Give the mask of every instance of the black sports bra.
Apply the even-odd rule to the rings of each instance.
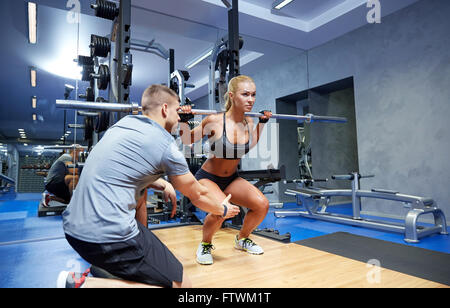
[[[223,132],[222,137],[218,139],[211,143],[210,149],[210,153],[213,154],[216,158],[220,158],[233,160],[242,158],[246,154],[250,151],[250,146],[252,138],[251,134],[250,129],[246,120],[246,124],[249,135],[249,141],[245,144],[234,144],[229,141],[226,134],[226,123],[225,114],[224,112],[223,123]]]

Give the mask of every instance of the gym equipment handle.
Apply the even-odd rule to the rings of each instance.
[[[307,183],[322,182],[326,182],[329,180],[327,179],[295,179],[291,180],[284,180],[283,182],[284,184],[293,183]]]
[[[332,179],[335,180],[353,180],[354,178],[354,174],[348,174],[346,175],[332,175]],[[374,177],[374,175],[364,175],[356,174],[358,175],[358,179],[365,178]]]

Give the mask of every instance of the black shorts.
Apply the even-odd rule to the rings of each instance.
[[[172,281],[181,282],[183,275],[183,269],[182,265],[163,243],[147,228],[138,222],[139,234],[132,239],[122,242],[100,244],[96,243],[91,243],[78,240],[66,234],[66,238],[69,243],[78,254],[89,263],[105,270],[111,274],[125,280],[164,287],[172,287]]]
[[[47,191],[64,200],[68,203],[70,202],[71,196],[70,192],[67,186],[64,181],[60,182],[51,182],[47,184],[46,184],[45,188]]]
[[[235,179],[239,177],[237,172],[232,175],[227,177],[223,177],[217,176],[206,171],[200,168],[196,173],[194,177],[198,180],[203,179],[205,178],[210,180],[217,184],[222,191],[224,191]]]

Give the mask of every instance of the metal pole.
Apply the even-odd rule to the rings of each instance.
[[[73,145],[69,145],[57,146],[59,145],[51,146],[43,146],[44,150],[63,150],[78,149],[82,149],[86,150],[89,148],[86,146],[82,146],[78,144],[71,144]]]
[[[137,114],[138,112],[142,111],[142,107],[136,103],[126,104],[106,103],[102,102],[98,103],[94,102],[86,102],[63,100],[56,100],[56,108],[87,110],[110,111],[114,111]],[[272,118],[277,119],[291,120],[304,121],[308,123],[318,122],[341,123],[346,123],[347,119],[342,117],[322,116],[317,116],[312,114],[308,114],[304,116],[284,114],[272,114]],[[192,114],[197,115],[207,115],[224,113],[224,111],[192,109]],[[262,113],[248,112],[244,115],[251,117],[261,117]]]
[[[65,100],[56,100],[56,107],[58,108],[69,109],[86,110],[107,111],[118,112],[131,113],[136,114],[142,110],[142,109],[137,103],[125,104],[108,103],[100,102],[88,102]]]
[[[272,114],[271,118],[275,119],[294,120],[304,121],[308,123],[317,122],[345,123],[347,122],[347,119],[342,117],[320,116],[316,116],[312,114],[308,114],[304,116],[297,115],[281,114]],[[222,113],[225,111],[206,110],[196,109],[192,109],[192,114],[197,115],[208,115]],[[260,117],[263,115],[260,113],[250,112],[246,112],[244,116],[255,117]]]
[[[228,45],[230,59],[229,68],[228,82],[234,77],[240,75],[240,59],[239,52],[240,54],[239,41],[239,21],[238,0],[232,0],[232,7],[228,9],[228,23],[229,47]]]

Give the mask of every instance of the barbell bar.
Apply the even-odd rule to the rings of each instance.
[[[88,148],[87,146],[83,146],[78,144],[74,144],[70,145],[61,145],[43,146],[43,149],[46,150],[62,150],[79,149],[88,150]]]
[[[56,100],[56,107],[64,109],[90,110],[120,112],[136,114],[142,111],[142,107],[137,103],[125,104],[99,102],[87,102],[68,100]],[[343,117],[323,116],[317,116],[312,114],[308,114],[303,116],[299,115],[279,114],[272,114],[272,119],[279,119],[303,121],[307,123],[319,122],[338,123],[346,123],[347,119]],[[210,115],[223,113],[223,111],[196,109],[192,109],[192,115]],[[262,113],[250,112],[246,112],[245,115],[252,117],[261,117]]]

